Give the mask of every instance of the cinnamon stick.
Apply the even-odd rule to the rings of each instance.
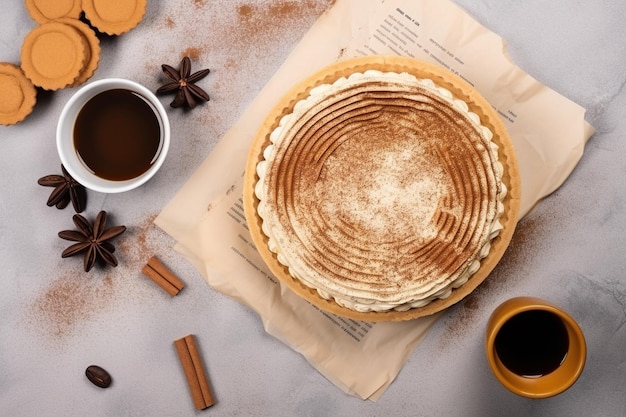
[[[205,372],[201,357],[197,348],[194,335],[188,335],[180,339],[175,340],[174,342],[191,394],[194,405],[196,409],[201,410],[209,407],[214,404],[214,400],[209,382]]]
[[[156,256],[152,256],[142,269],[142,273],[151,279],[172,296],[177,295],[184,286],[184,283],[161,262],[160,262]]]

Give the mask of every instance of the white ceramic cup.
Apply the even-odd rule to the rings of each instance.
[[[87,188],[96,191],[106,193],[118,193],[128,191],[138,187],[146,182],[155,175],[162,165],[167,155],[170,143],[170,127],[168,117],[165,108],[153,93],[145,87],[131,80],[116,78],[110,78],[92,82],[84,86],[71,97],[62,110],[57,127],[56,136],[57,150],[62,163],[68,172],[74,179]],[[155,113],[159,121],[161,132],[161,146],[155,160],[147,170],[137,177],[128,180],[116,181],[99,177],[86,167],[79,157],[74,144],[74,126],[79,112],[88,101],[98,94],[113,89],[124,89],[132,91],[144,97]]]

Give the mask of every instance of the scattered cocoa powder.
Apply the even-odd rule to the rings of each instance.
[[[234,59],[230,58],[229,58],[225,61],[224,65],[224,69],[235,71],[236,71],[239,69],[239,65],[238,64]]]
[[[237,11],[240,17],[247,19],[252,15],[252,9],[250,5],[246,4],[238,6]]]
[[[185,49],[179,54],[181,59],[185,57],[186,56],[190,58],[192,60],[198,60],[203,51],[203,47],[189,47]]]
[[[316,4],[314,2],[287,1],[289,2],[281,2],[269,5],[269,11],[270,15],[280,17],[292,15],[298,8],[302,6],[307,7],[312,7]]]
[[[160,66],[160,65],[157,64],[153,62],[148,61],[144,63],[143,68],[145,73],[156,74],[160,74],[162,70]]]
[[[165,20],[165,26],[170,29],[174,28],[176,25],[175,21],[170,17],[167,17]]]
[[[533,243],[539,241],[543,232],[545,223],[552,220],[539,216],[531,216],[524,219],[518,224],[508,248],[499,264],[491,275],[489,280],[489,284],[495,287],[501,287],[512,279],[518,278],[522,278],[519,273],[523,269],[525,264],[532,261],[535,246]]]
[[[153,245],[159,239],[155,238],[163,232],[154,225],[154,221],[158,215],[156,214],[151,214],[144,219],[138,226],[130,227],[127,232],[129,237],[118,244],[121,250],[126,255],[124,260],[128,267],[139,272],[143,266],[151,256],[155,254],[159,250]]]
[[[477,297],[474,295],[470,295],[466,297],[464,304],[465,309],[471,310],[475,310],[479,308],[479,303]]]
[[[104,312],[111,307],[111,301],[117,291],[113,280],[110,276],[100,279],[78,274],[71,274],[55,279],[49,286],[47,290],[36,299],[31,309],[31,319],[35,320],[38,328],[42,331],[56,338],[64,338],[72,335],[80,323],[91,319],[95,316]]]
[[[312,0],[306,0],[302,1],[280,1],[267,5],[248,4],[248,3],[241,4],[237,7],[238,23],[230,30],[226,32],[229,36],[231,43],[242,46],[248,45],[252,46],[264,40],[275,37],[282,32],[281,28],[293,23],[308,16],[321,14],[331,3],[330,1]]]

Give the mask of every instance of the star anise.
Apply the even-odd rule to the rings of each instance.
[[[76,181],[67,171],[63,165],[61,165],[62,175],[48,175],[43,177],[38,180],[39,185],[50,187],[55,187],[47,201],[47,205],[51,207],[55,206],[59,209],[65,208],[71,200],[74,209],[77,213],[81,213],[86,208],[87,195],[85,187]]]
[[[178,70],[166,64],[161,65],[162,69],[165,76],[171,80],[156,90],[157,94],[166,94],[176,92],[176,96],[169,106],[176,108],[186,106],[193,109],[199,102],[204,102],[209,101],[209,95],[202,89],[194,84],[208,75],[210,71],[209,69],[204,69],[191,74],[191,61],[189,57],[185,56],[181,62]]]
[[[62,258],[73,256],[84,252],[84,271],[89,272],[98,260],[114,267],[118,264],[117,260],[113,254],[116,248],[108,241],[126,231],[126,226],[117,226],[106,229],[107,212],[101,210],[95,220],[93,226],[82,215],[76,214],[73,217],[73,221],[78,230],[67,230],[59,232],[58,236],[63,239],[71,241],[78,242],[65,249],[62,253]]]

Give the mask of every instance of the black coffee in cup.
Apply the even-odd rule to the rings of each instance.
[[[494,344],[496,353],[503,365],[512,372],[521,376],[535,378],[551,373],[559,367],[566,357],[569,347],[568,331],[562,319],[552,312],[543,310],[532,310],[521,312],[515,315],[502,325],[496,336]]]
[[[101,178],[116,181],[123,181],[138,177],[150,168],[158,156],[162,146],[162,124],[156,111],[150,102],[140,94],[130,90],[120,88],[103,91],[87,101],[78,114],[74,128],[74,145],[79,158],[92,173]]]

